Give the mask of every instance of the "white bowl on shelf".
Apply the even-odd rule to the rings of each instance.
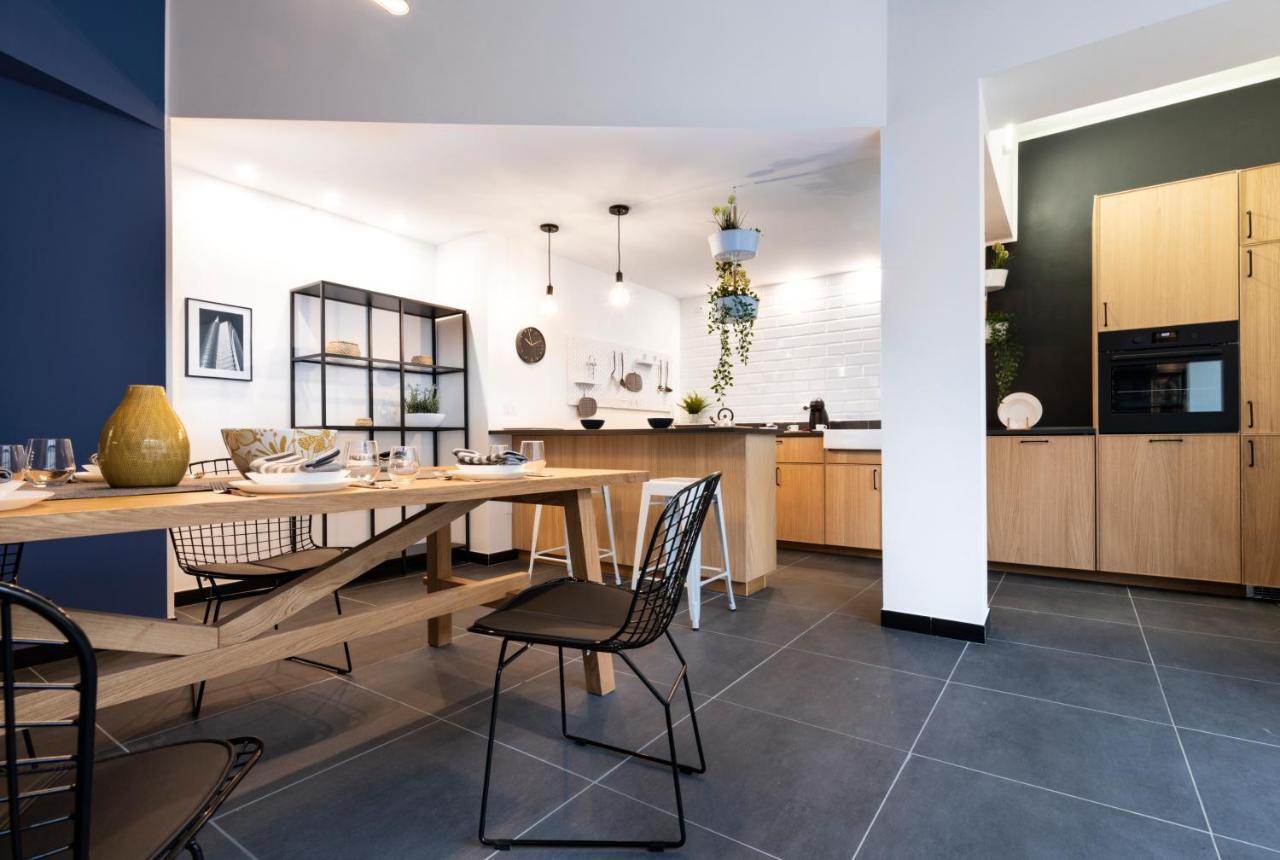
[[[415,428],[432,428],[440,426],[444,421],[447,416],[443,413],[405,413],[405,426]]]

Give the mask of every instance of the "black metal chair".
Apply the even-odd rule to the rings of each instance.
[[[346,548],[317,546],[312,536],[311,517],[291,517],[174,528],[169,530],[179,568],[195,578],[204,602],[203,624],[217,623],[224,602],[229,599],[265,594],[338,557]],[[188,472],[194,476],[240,474],[230,458],[191,462]],[[339,674],[348,674],[353,670],[349,643],[343,642],[345,668],[298,656],[287,659]],[[206,682],[201,682],[192,688],[193,716],[199,717]],[[343,612],[339,592],[335,591],[334,600],[338,616]]]
[[[684,845],[686,833],[679,774],[705,773],[706,765],[685,660],[668,629],[677,611],[696,544],[721,476],[718,472],[685,488],[668,501],[650,538],[635,590],[565,577],[528,588],[470,626],[469,631],[502,638],[494,685],[478,836],[483,844],[502,850],[517,846],[604,848],[645,848],[655,852]],[[503,670],[535,644],[554,646],[558,651],[562,735],[580,745],[590,745],[671,767],[679,825],[679,840],[568,840],[491,838],[486,835],[485,824]],[[664,708],[670,758],[658,757],[569,733],[565,702],[564,648],[617,654]],[[647,646],[665,635],[680,663],[680,672],[667,693],[656,689],[626,652]],[[683,682],[699,758],[698,767],[678,763],[670,702]],[[508,658],[508,646],[512,641],[523,644]]]
[[[0,856],[25,860],[68,855],[74,858],[172,858],[185,851],[198,860],[204,855],[195,837],[262,755],[262,742],[255,738],[191,741],[94,759],[97,671],[94,652],[82,629],[51,601],[18,585],[0,582],[0,662],[3,666],[3,768],[0,772]],[[39,644],[65,649],[76,670],[69,680],[54,682],[19,682],[15,674],[15,653],[18,645]],[[24,697],[52,691],[77,696],[76,717],[59,720],[20,719],[16,711]],[[40,639],[15,636],[13,617],[29,613],[46,622]],[[44,755],[21,753],[15,735],[24,730],[39,731]]]
[[[24,544],[18,543],[16,544],[0,544],[0,582],[14,583],[18,582],[18,576]]]

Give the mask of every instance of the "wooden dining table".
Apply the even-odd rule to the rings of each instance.
[[[537,503],[564,508],[573,576],[590,581],[602,581],[592,492],[610,484],[643,482],[649,476],[643,471],[567,468],[546,470],[544,475],[500,481],[422,479],[388,488],[355,487],[313,494],[240,496],[209,491],[48,500],[20,510],[0,512],[0,545],[282,517],[295,517],[386,508],[424,506],[422,510],[274,591],[250,600],[214,624],[67,608],[99,653],[98,705],[105,707],[222,676],[411,623],[426,621],[429,645],[440,646],[450,642],[453,612],[499,601],[528,583],[525,571],[479,579],[453,576],[451,524],[487,501]],[[424,539],[428,543],[424,595],[401,603],[277,630],[276,626]],[[74,713],[78,696],[74,690],[44,690],[19,697],[20,720],[59,720]],[[614,690],[612,660],[609,654],[585,653],[584,666],[588,691],[602,696]],[[46,623],[26,614],[14,614],[14,633],[18,638],[61,640]]]

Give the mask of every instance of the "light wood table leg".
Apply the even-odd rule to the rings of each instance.
[[[427,542],[427,571],[426,584],[428,593],[437,592],[446,586],[442,584],[452,573],[451,562],[452,547],[451,525],[429,535]],[[452,615],[442,615],[428,620],[428,644],[435,647],[447,645],[452,641]]]
[[[591,489],[583,489],[564,494],[564,511],[568,534],[568,551],[573,562],[573,574],[575,578],[602,583],[602,577]],[[592,652],[584,652],[584,664],[587,688],[590,693],[604,695],[614,691],[615,685],[612,655]]]

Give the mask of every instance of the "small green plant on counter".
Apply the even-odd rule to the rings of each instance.
[[[712,389],[718,402],[723,403],[725,396],[734,383],[733,367],[735,357],[744,367],[748,362],[760,297],[750,288],[750,279],[741,263],[732,260],[715,263],[718,279],[716,285],[709,288],[708,307],[708,334],[718,334],[720,349],[719,360],[713,371]]]
[[[438,413],[440,405],[439,394],[437,387],[424,385],[420,386],[410,384],[405,399],[405,411],[410,414],[431,414]]]
[[[685,395],[678,404],[680,408],[690,416],[695,416],[705,411],[709,405],[709,401],[704,397],[695,391]]]
[[[990,260],[989,269],[1001,269],[1006,268],[1010,257],[1010,253],[1001,242],[995,242],[990,247]]]
[[[726,206],[713,206],[713,221],[722,231],[729,230],[743,229],[742,224],[742,217],[738,210],[736,196],[731,193],[728,197]],[[761,231],[757,228],[751,228],[757,232]]]
[[[1001,311],[991,311],[986,316],[987,339],[991,352],[998,395],[998,400],[1002,401],[1011,391],[1023,354],[1023,348],[1017,337],[1013,314]]]

